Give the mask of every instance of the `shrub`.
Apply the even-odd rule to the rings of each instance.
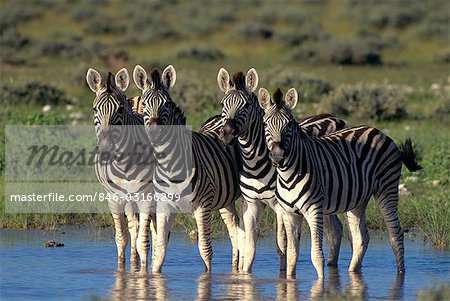
[[[145,44],[171,38],[175,38],[179,37],[179,33],[169,25],[165,24],[154,24],[152,23],[145,26],[138,30],[136,29],[129,29],[133,32],[138,32],[138,34],[132,34],[128,36],[125,40],[125,44]]]
[[[417,31],[420,36],[427,38],[435,38],[440,39],[447,42],[450,34],[449,23],[450,25],[450,17],[448,13],[448,3],[446,3],[446,7],[439,9],[434,10],[428,13],[424,21],[419,27]]]
[[[118,21],[107,15],[98,15],[94,18],[90,19],[85,27],[85,32],[91,34],[97,35],[104,34],[120,34],[126,32],[126,25],[122,22]]]
[[[1,97],[5,102],[14,103],[32,104],[43,105],[49,104],[54,105],[69,103],[73,102],[72,98],[67,97],[64,92],[54,86],[32,81],[34,82],[27,83],[21,86],[14,87],[3,85],[0,93]]]
[[[2,51],[0,51],[0,62],[2,62],[2,63],[14,66],[19,66],[24,65],[26,64],[26,60],[18,56],[16,52],[12,50],[8,49],[2,49]]]
[[[398,120],[408,115],[404,106],[404,96],[399,93],[397,87],[374,85],[360,84],[355,86],[340,86],[326,97],[323,104],[325,110],[341,116],[354,116],[363,119],[388,120]]]
[[[353,65],[351,64],[360,65],[377,65],[382,64],[382,59],[381,52],[375,48],[366,41],[360,40],[335,40],[324,41],[301,46],[293,52],[293,59],[298,60],[307,60],[318,63],[328,63],[342,65]]]
[[[324,31],[321,25],[315,22],[309,22],[304,24],[297,28],[282,32],[277,35],[278,39],[283,42],[290,46],[298,46],[308,42],[315,42],[327,40],[330,38],[329,34]]]
[[[226,56],[220,50],[213,48],[205,48],[189,47],[179,49],[176,55],[179,58],[189,58],[201,60],[215,60],[224,58]]]
[[[286,90],[292,87],[296,88],[299,92],[302,102],[303,100],[315,102],[319,101],[322,95],[326,95],[333,90],[333,86],[329,83],[309,76],[308,75],[295,73],[293,71],[273,69],[261,75],[262,82],[266,83],[268,87],[275,88],[281,88]]]
[[[31,42],[29,38],[25,37],[20,33],[16,27],[11,27],[5,30],[1,30],[0,35],[0,45],[4,48],[9,48],[15,50],[19,50],[30,44],[30,42]]]
[[[255,22],[247,22],[238,27],[237,32],[236,32],[238,36],[246,40],[249,39],[269,39],[271,38],[273,34],[273,30],[267,25],[263,23]]]
[[[450,111],[450,98],[446,98],[448,99],[442,99],[435,110],[433,115],[439,120],[446,121],[448,122],[449,121]]]

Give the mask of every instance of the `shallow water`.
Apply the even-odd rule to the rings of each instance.
[[[386,236],[382,233],[372,233],[369,248],[365,257],[362,274],[348,274],[347,269],[351,256],[351,249],[348,241],[343,241],[338,269],[327,269],[324,282],[317,281],[315,271],[310,261],[309,242],[306,234],[302,236],[301,247],[296,280],[288,280],[278,277],[278,264],[273,237],[261,238],[258,243],[257,253],[252,276],[231,274],[231,247],[228,239],[217,239],[213,241],[214,254],[212,275],[203,274],[203,265],[196,246],[184,233],[172,233],[166,260],[161,276],[146,275],[128,268],[124,271],[117,271],[115,245],[112,231],[108,229],[65,227],[64,231],[18,230],[0,229],[0,300],[26,300],[41,299],[72,300],[105,298],[115,300],[139,299],[162,300],[206,300],[211,299],[284,300],[307,299],[317,297],[329,292],[343,292],[369,300],[401,299],[408,300],[415,299],[419,290],[450,279],[450,250],[434,250],[422,244],[419,237],[408,236],[405,240],[406,258],[406,276],[397,278],[394,258]],[[66,246],[59,248],[44,248],[43,243],[51,239],[63,242]]]

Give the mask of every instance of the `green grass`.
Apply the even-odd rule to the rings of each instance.
[[[450,129],[449,102],[449,64],[435,60],[448,46],[448,38],[425,37],[418,33],[426,19],[448,8],[448,3],[440,1],[427,7],[424,18],[403,28],[371,28],[369,22],[361,22],[360,17],[366,18],[360,5],[353,5],[345,1],[309,2],[303,3],[287,2],[282,5],[274,1],[260,2],[249,1],[224,3],[212,1],[199,4],[185,0],[123,7],[122,2],[114,1],[98,4],[87,2],[76,3],[56,2],[51,5],[40,5],[31,2],[24,8],[15,1],[0,0],[5,15],[15,17],[20,34],[30,39],[30,45],[17,49],[8,49],[0,42],[0,54],[3,50],[25,60],[23,65],[0,64],[0,86],[17,87],[34,81],[53,86],[63,91],[69,97],[75,99],[74,111],[84,113],[83,124],[91,124],[93,94],[86,85],[84,77],[87,69],[92,67],[104,74],[108,71],[115,72],[125,66],[131,74],[136,63],[148,68],[173,64],[177,71],[177,82],[172,90],[173,98],[186,112],[188,122],[195,130],[209,117],[220,112],[220,99],[222,95],[217,86],[216,75],[222,66],[232,73],[255,67],[260,75],[259,86],[273,89],[274,77],[284,77],[273,70],[280,70],[328,82],[335,88],[345,85],[356,86],[361,84],[388,85],[403,92],[405,109],[409,113],[404,119],[389,122],[351,116],[340,116],[353,125],[368,124],[378,127],[398,142],[410,136],[418,149],[424,169],[415,182],[406,180],[410,173],[405,170],[401,181],[411,194],[400,196],[399,211],[402,226],[406,228],[418,227],[427,241],[436,246],[449,247],[449,176],[450,164],[449,151],[450,139],[447,133]],[[334,39],[361,39],[357,35],[361,28],[367,28],[381,39],[396,37],[396,44],[380,51],[384,64],[379,66],[363,65],[334,65],[291,58],[297,46],[290,46],[281,38],[285,32],[297,31],[299,27],[314,22],[321,24],[325,33]],[[67,223],[112,226],[110,214],[91,215],[87,214],[5,214],[3,195],[0,200],[0,227],[31,228],[54,228]],[[55,106],[53,114],[41,117],[42,106],[10,101],[0,94],[0,101],[4,110],[0,132],[4,138],[4,124],[15,124],[72,122],[64,105]],[[96,40],[104,44],[103,55],[93,52],[86,56],[37,55],[37,46],[50,41],[66,42],[69,36],[81,36],[80,46],[89,48]],[[127,43],[127,38],[134,38],[145,30],[156,30],[155,24],[163,21],[177,33],[176,37],[165,38],[141,44]],[[111,17],[117,24],[125,26],[126,31],[121,33],[92,34],[87,30],[94,18],[102,19],[103,14]],[[208,60],[176,57],[181,48],[219,49],[225,56],[217,60]],[[263,24],[274,33],[270,39],[244,37],[239,29],[250,22]],[[297,116],[321,112],[326,95],[314,95],[317,99],[299,104]],[[367,213],[368,226],[372,229],[384,229],[384,225],[375,203],[370,201]],[[197,227],[191,215],[178,215],[175,226],[190,233]],[[274,214],[269,210],[265,210],[260,231],[264,234],[274,230]],[[213,233],[217,236],[223,235],[226,230],[218,213],[213,214]],[[72,18],[73,12],[84,7],[87,12],[95,13],[93,17],[77,21]],[[117,50],[126,51],[129,59],[125,61],[106,58]],[[140,94],[132,82],[126,94],[130,96]],[[133,27],[136,20],[150,22],[140,28]],[[440,91],[431,91],[430,86],[437,82],[441,87]],[[39,15],[28,20],[22,16],[35,13]],[[0,156],[4,156],[4,143],[0,143]],[[371,13],[378,13],[379,7],[371,7]],[[3,180],[0,191],[4,191]],[[187,98],[181,98],[182,91]]]

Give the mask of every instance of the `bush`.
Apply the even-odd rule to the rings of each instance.
[[[325,32],[320,24],[313,22],[308,22],[297,28],[293,29],[277,34],[278,39],[283,42],[290,46],[298,46],[308,42],[315,42],[328,40],[330,38],[329,34]]]
[[[306,60],[317,63],[328,63],[342,65],[378,65],[382,64],[382,59],[381,52],[373,47],[369,42],[361,40],[335,40],[324,41],[301,46],[293,52],[293,59],[298,60]]]
[[[407,114],[404,104],[404,96],[399,93],[397,87],[374,85],[360,84],[355,86],[341,86],[327,96],[323,102],[324,110],[341,116],[354,116],[361,119],[388,120],[398,120],[405,117]]]
[[[302,101],[307,101],[318,102],[322,95],[326,95],[333,90],[333,86],[329,83],[321,80],[310,77],[308,75],[295,73],[291,71],[274,69],[262,74],[261,81],[265,83],[269,87],[274,89],[279,87],[286,90],[292,87],[296,88],[299,92]]]
[[[449,23],[450,25],[450,17],[448,13],[448,3],[446,3],[446,7],[442,7],[442,9],[438,9],[434,10],[427,15],[423,23],[419,27],[417,31],[420,36],[427,38],[435,38],[440,39],[447,42],[450,34]]]
[[[133,32],[138,32],[138,34],[132,34],[128,36],[125,40],[125,44],[146,44],[159,41],[164,39],[175,38],[179,37],[179,33],[169,25],[165,24],[155,24],[151,23],[145,26],[140,29],[129,29]]]
[[[106,15],[97,15],[95,18],[89,19],[85,28],[85,32],[89,34],[99,35],[104,34],[120,34],[125,32],[127,28],[125,24],[113,18]]]
[[[29,38],[25,37],[20,33],[16,27],[11,27],[5,30],[1,30],[0,35],[0,44],[2,48],[9,48],[13,50],[19,50],[30,44],[30,42],[31,42]]]
[[[72,99],[66,96],[64,92],[55,87],[51,85],[37,82],[30,82],[18,87],[14,87],[2,85],[0,94],[3,101],[11,103],[35,104],[40,105],[45,105],[47,104],[54,105],[72,103],[73,101]]]
[[[252,39],[269,39],[271,38],[273,34],[273,30],[267,25],[263,23],[255,22],[247,22],[238,27],[237,32],[236,32],[238,36],[245,40]]]
[[[224,58],[226,56],[220,50],[213,48],[205,48],[189,47],[179,49],[176,55],[179,58],[189,58],[201,60],[215,60]]]

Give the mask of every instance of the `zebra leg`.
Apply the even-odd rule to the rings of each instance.
[[[139,216],[139,231],[137,241],[137,251],[139,255],[140,259],[140,265],[141,271],[146,271],[147,269],[147,265],[150,246],[149,245],[149,230],[148,232],[149,226],[149,214],[147,213],[140,213]]]
[[[397,267],[397,273],[401,274],[405,272],[404,255],[404,234],[402,229],[400,225],[398,214],[398,182],[394,182],[396,183],[389,190],[384,192],[383,195],[375,197],[387,227],[389,237],[391,246],[393,250],[396,259]]]
[[[199,206],[194,211],[194,217],[196,221],[197,225],[198,233],[198,246],[200,254],[204,262],[205,266],[205,272],[211,273],[211,264],[213,253],[211,242],[211,210],[209,207],[205,207]]]
[[[241,197],[241,202],[239,218],[239,222],[238,233],[237,232],[238,238],[239,259],[238,265],[239,263],[239,272],[243,272],[244,261],[245,245],[246,238],[245,229],[243,218],[243,215],[244,205],[246,202],[243,197],[242,199]]]
[[[130,234],[130,243],[131,247],[130,260],[131,265],[136,265],[137,263],[137,247],[136,249],[137,242],[139,223],[137,216],[134,212],[126,213],[126,214],[128,222],[128,230]]]
[[[129,237],[128,231],[126,226],[125,215],[122,213],[117,214],[115,213],[111,213],[113,218],[115,229],[115,240],[117,248],[118,256],[118,267],[120,268],[124,268],[125,264],[125,250],[128,243]]]
[[[238,240],[237,233],[239,225],[239,220],[237,212],[234,203],[227,207],[219,210],[222,218],[228,230],[228,231],[232,246],[232,268],[233,272],[238,272],[239,262],[239,255]]]
[[[324,202],[318,202],[320,205],[311,206],[304,214],[309,226],[311,234],[311,259],[314,267],[315,267],[318,277],[321,278],[324,276],[324,268],[323,243],[323,213],[321,204]]]
[[[370,239],[366,225],[365,217],[365,213],[367,202],[359,207],[346,213],[348,221],[349,227],[349,231],[351,232],[352,250],[352,257],[349,268],[349,272],[359,272],[361,269],[362,261],[368,246],[369,240]]]
[[[259,200],[251,201],[246,200],[243,205],[243,217],[245,233],[244,260],[243,270],[242,268],[243,273],[251,273],[252,265],[254,260],[256,248],[256,244],[258,233],[259,221],[260,221],[265,204]]]
[[[156,214],[154,213],[150,213],[149,218],[150,216],[150,227],[152,243],[152,263],[153,261],[153,257],[156,253],[155,250],[157,242],[157,237],[156,218]]]
[[[286,231],[283,219],[283,213],[284,211],[282,207],[277,203],[275,206],[276,218],[277,220],[276,225],[277,237],[276,235],[277,254],[279,258],[280,268],[280,272],[285,272],[286,270],[286,263],[287,265],[286,256],[287,240],[286,235]]]
[[[340,248],[343,230],[343,226],[339,219],[336,215],[324,215],[324,230],[329,250],[328,254],[327,265],[330,266],[337,267],[338,265],[339,252]]]
[[[157,227],[157,233],[156,245],[154,248],[155,251],[152,257],[152,273],[160,273],[162,268],[163,263],[164,263],[167,250],[167,246],[171,227],[176,215],[177,214],[171,213],[156,213]]]
[[[284,224],[286,230],[287,242],[287,247],[286,252],[287,260],[286,277],[295,277],[296,273],[296,267],[298,258],[300,238],[301,238],[301,227],[303,219],[302,215],[284,211],[282,215]]]

